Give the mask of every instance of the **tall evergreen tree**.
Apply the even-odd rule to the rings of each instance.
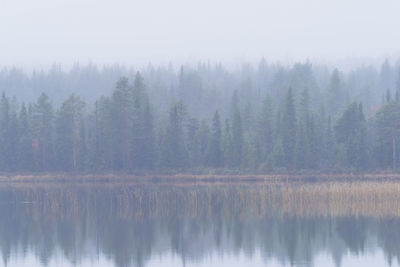
[[[9,125],[8,134],[9,138],[8,139],[9,144],[8,145],[9,150],[8,155],[8,168],[9,170],[14,172],[17,170],[18,166],[18,153],[17,149],[19,140],[19,129],[17,111],[13,108],[17,108],[15,107],[10,109]]]
[[[326,127],[322,129],[324,136],[322,144],[322,152],[321,154],[323,158],[321,159],[322,163],[323,166],[328,169],[333,167],[335,163],[335,158],[334,151],[335,143],[333,130],[332,125],[331,118],[332,117],[328,116]]]
[[[392,166],[393,170],[397,170],[398,162],[397,148],[399,147],[400,129],[400,103],[396,101],[393,101],[384,106],[376,115],[377,119],[377,134],[378,138],[377,147],[378,147],[377,152],[378,157],[377,159],[380,163],[382,167]]]
[[[295,152],[295,164],[297,169],[304,169],[308,168],[309,148],[308,140],[307,139],[305,126],[301,123],[300,122],[297,131],[296,145]]]
[[[327,106],[329,109],[329,111],[332,116],[336,116],[342,107],[344,105],[342,104],[346,102],[346,95],[344,91],[343,85],[340,79],[339,74],[339,70],[335,69],[332,74],[331,76],[327,94]]]
[[[111,135],[112,141],[112,165],[114,170],[122,171],[121,170],[127,171],[131,169],[131,152],[132,136],[133,122],[132,117],[133,101],[132,90],[128,82],[128,79],[124,77],[119,80],[111,98],[111,109],[112,137]]]
[[[344,166],[360,169],[365,166],[367,156],[365,146],[366,137],[365,136],[365,118],[363,114],[362,106],[354,102],[346,108],[344,112],[337,122],[335,126],[335,132],[336,138],[339,144],[342,145],[344,155],[339,159]]]
[[[10,108],[9,101],[4,92],[3,91],[0,103],[0,170],[6,171],[10,171],[10,153],[12,148],[10,145]]]
[[[211,137],[211,140],[209,149],[209,153],[208,162],[211,167],[213,167],[217,168],[222,167],[223,163],[222,142],[222,133],[221,128],[220,119],[218,111],[216,111],[213,118]]]
[[[295,150],[296,138],[296,114],[293,96],[291,87],[289,88],[285,100],[284,105],[284,109],[282,118],[281,123],[281,127],[280,132],[281,130],[283,148],[285,156],[285,163],[289,168],[293,168],[294,166],[295,155],[294,154]]]
[[[36,162],[36,169],[40,171],[48,171],[53,169],[54,163],[53,129],[54,118],[53,107],[47,95],[42,93],[35,104],[32,108],[32,119],[33,141],[34,151]]]
[[[270,96],[266,95],[262,105],[261,111],[259,116],[257,130],[257,147],[259,148],[260,154],[258,154],[259,160],[263,162],[266,160],[273,149],[273,113],[272,102]]]
[[[208,153],[210,145],[210,134],[211,136],[210,129],[208,123],[204,120],[202,120],[200,124],[199,135],[199,142],[200,154],[200,158],[201,166],[205,166],[207,165],[207,161]]]
[[[177,169],[181,169],[185,167],[187,163],[187,153],[184,142],[183,122],[186,110],[182,103],[177,103],[171,107],[169,114],[169,120],[166,131],[166,135],[164,140],[163,159],[163,165],[168,168]]]
[[[146,98],[143,109],[142,122],[143,120],[143,128],[144,126],[143,133],[144,136],[143,141],[144,145],[143,146],[142,159],[143,157],[142,166],[145,169],[149,169],[153,168],[156,160],[155,142],[154,127],[154,120],[149,101]]]
[[[198,120],[194,118],[190,118],[188,121],[187,126],[187,137],[186,135],[187,145],[186,144],[187,149],[189,158],[189,166],[193,168],[202,166],[200,147],[199,128],[200,128]]]
[[[240,168],[243,161],[243,151],[244,141],[242,123],[242,119],[240,110],[238,104],[237,93],[235,92],[233,96],[232,105],[232,136],[233,152],[232,156],[233,160],[233,167],[238,168]]]
[[[232,167],[234,166],[233,149],[234,151],[233,144],[233,140],[232,136],[230,123],[228,119],[225,122],[224,132],[223,139],[223,146],[224,162],[224,166],[228,167]]]
[[[18,170],[25,171],[34,171],[34,163],[33,146],[32,131],[29,122],[29,116],[25,105],[23,103],[20,111],[18,120],[19,124],[18,129],[18,140],[17,149],[18,166]]]
[[[131,151],[132,165],[135,168],[151,168],[153,165],[155,160],[154,143],[153,118],[151,113],[149,101],[146,93],[143,79],[139,72],[138,72],[135,77],[133,88],[132,97],[133,101],[132,106],[133,106],[132,113],[132,141],[131,145],[132,149]]]
[[[301,96],[299,120],[297,128],[296,144],[295,157],[296,168],[305,169],[311,167],[311,144],[310,144],[312,132],[312,124],[309,112],[309,97],[307,87],[303,91]]]
[[[91,140],[88,140],[88,154],[90,166],[96,171],[106,170],[110,170],[114,169],[114,156],[114,150],[113,145],[115,141],[115,137],[113,135],[114,131],[113,128],[115,124],[113,120],[112,113],[113,107],[111,98],[102,96],[99,100],[98,99],[95,103],[94,111],[89,120],[91,126],[88,130],[88,134],[91,138]]]
[[[69,171],[83,170],[85,166],[86,156],[86,135],[84,126],[83,111],[85,104],[80,98],[72,94],[62,105],[57,113],[56,120],[56,145],[58,168],[62,170],[71,170]]]

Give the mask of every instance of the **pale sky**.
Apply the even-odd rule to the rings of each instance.
[[[301,60],[320,60],[334,61],[346,58],[378,58],[400,54],[400,0],[394,0],[242,0],[139,0],[0,0],[0,65],[36,66],[47,65],[54,63],[71,64],[75,62],[109,64],[114,63],[135,64],[179,62],[206,60],[216,61],[255,60],[264,57],[269,61]]]

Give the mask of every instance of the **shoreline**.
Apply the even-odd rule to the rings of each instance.
[[[103,173],[99,174],[59,173],[39,173],[37,174],[0,174],[0,184],[9,183],[34,183],[38,182],[61,183],[119,183],[140,182],[161,183],[186,182],[190,183],[203,182],[208,182],[210,183],[217,182],[231,183],[238,182],[310,182],[357,181],[400,181],[400,173],[366,173],[358,174],[350,173],[330,174],[326,173],[314,174],[198,174],[188,173],[166,174],[141,174]]]

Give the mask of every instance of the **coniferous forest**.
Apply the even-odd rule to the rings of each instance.
[[[55,65],[48,71],[28,73],[18,69],[5,69],[0,72],[0,88],[3,92],[0,101],[0,172],[133,172],[140,171],[163,172],[195,172],[213,170],[232,172],[265,173],[310,170],[330,172],[397,170],[400,165],[400,65],[385,61],[381,67],[361,66],[349,71],[308,63],[299,63],[288,66],[268,63],[263,59],[258,65],[247,64],[231,69],[218,64],[200,63],[196,66],[166,67],[147,66],[139,71],[118,66],[100,68],[94,65],[82,66],[77,65],[67,72]]]

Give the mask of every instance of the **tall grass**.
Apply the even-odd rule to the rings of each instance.
[[[213,183],[148,185],[138,184],[77,184],[73,185],[55,184],[32,184],[28,183],[7,185],[0,186],[0,201],[5,201],[13,203],[15,212],[20,212],[22,202],[26,213],[36,218],[47,217],[53,217],[72,218],[82,216],[82,214],[96,214],[99,210],[108,215],[124,218],[133,216],[138,218],[178,216],[192,217],[225,216],[229,217],[234,216],[239,218],[249,216],[299,216],[303,217],[320,216],[360,216],[383,217],[400,217],[400,182],[391,181],[381,182],[368,181],[370,182],[335,182],[301,183],[268,182],[247,184],[246,183],[228,184],[223,183],[217,184]]]

